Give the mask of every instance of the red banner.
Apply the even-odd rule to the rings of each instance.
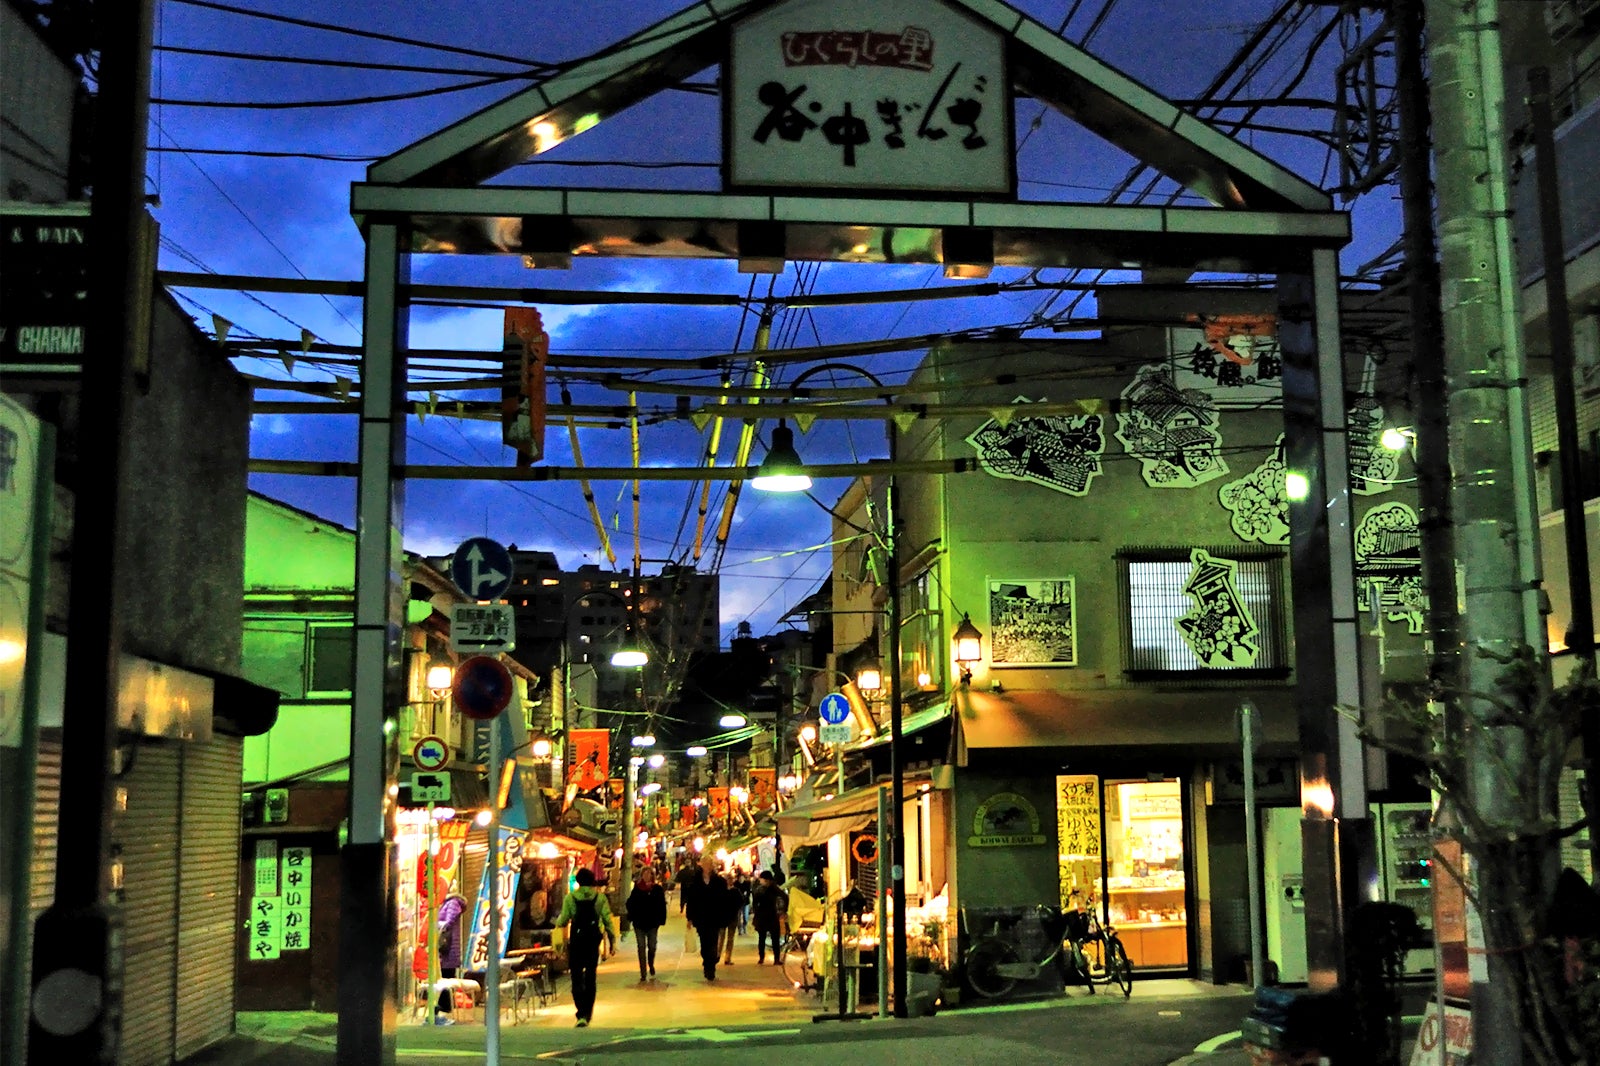
[[[672,820],[672,815],[671,810],[668,806],[662,805],[656,808],[656,824],[658,828],[663,829],[670,827]]]
[[[531,307],[505,308],[501,407],[503,442],[518,452],[518,467],[527,467],[542,459],[546,416],[545,378],[550,336],[544,330],[539,312]]]
[[[776,768],[754,768],[749,771],[750,779],[749,798],[750,806],[756,811],[764,811],[772,809],[776,802]]]
[[[710,816],[713,821],[720,821],[727,818],[730,810],[729,801],[729,789],[725,787],[713,787],[707,789],[707,793]]]
[[[609,729],[575,729],[570,732],[572,755],[568,770],[568,784],[576,786],[578,796],[604,802],[607,798],[606,791],[609,772]]]

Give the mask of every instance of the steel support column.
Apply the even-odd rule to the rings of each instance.
[[[1376,873],[1367,803],[1364,752],[1353,722],[1338,712],[1339,705],[1356,706],[1361,700],[1361,648],[1356,604],[1343,363],[1339,330],[1337,253],[1322,249],[1311,253],[1306,275],[1283,274],[1278,280],[1287,466],[1291,474],[1305,478],[1303,495],[1290,492],[1291,565],[1302,810],[1302,830],[1309,983],[1314,991],[1336,988],[1344,976],[1345,917],[1349,908],[1369,890]]]
[[[405,435],[402,408],[406,381],[407,313],[398,296],[410,273],[400,228],[388,222],[368,225],[361,406],[358,452],[354,677],[351,713],[348,839],[341,851],[342,868],[338,995],[337,1063],[341,1066],[391,1066],[396,1056],[395,954],[397,873],[393,848],[393,808],[389,791],[397,776],[398,750],[393,718],[405,701],[401,653],[404,619],[401,537]]]

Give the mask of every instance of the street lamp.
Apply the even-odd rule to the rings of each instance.
[[[954,657],[960,668],[960,680],[963,685],[970,685],[972,677],[972,664],[981,660],[981,651],[982,633],[971,623],[969,614],[964,613],[962,620],[953,634],[956,647]]]
[[[900,584],[896,539],[899,524],[897,483],[894,468],[898,458],[898,428],[893,416],[885,421],[889,470],[886,486],[886,520],[880,544],[889,561],[885,568],[888,598],[889,683],[890,731],[889,751],[892,803],[890,846],[891,903],[893,914],[893,992],[895,1017],[907,1017],[907,936],[904,873],[904,825],[902,742],[903,711],[901,677]],[[794,448],[792,432],[780,418],[766,456],[751,486],[768,491],[802,491],[811,485]],[[824,371],[847,371],[858,374],[884,390],[884,382],[870,372],[848,363],[821,363],[803,372],[787,385],[791,395],[802,396],[799,387],[811,377]],[[881,397],[892,406],[894,398],[886,391]]]

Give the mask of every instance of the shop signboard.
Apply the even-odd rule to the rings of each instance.
[[[312,849],[306,845],[281,848],[281,951],[308,950],[310,945],[312,867]]]
[[[570,732],[571,750],[571,761],[568,767],[568,785],[576,787],[576,797],[599,800],[604,796],[609,773],[609,729],[575,729]]]
[[[740,21],[734,28],[724,91],[727,166],[733,187],[818,187],[832,190],[935,191],[983,195],[1013,195],[1012,108],[1002,38],[994,29],[951,7],[914,0],[879,0],[858,9],[829,0],[794,0]]]
[[[483,971],[488,967],[490,945],[489,877],[498,877],[496,889],[498,906],[500,942],[496,947],[502,957],[508,945],[517,888],[520,874],[525,836],[522,832],[499,827],[499,863],[495,869],[485,868],[476,900],[471,934],[463,968],[470,971]]]
[[[1472,1042],[1472,1019],[1468,1009],[1446,1004],[1441,1014],[1440,1004],[1435,1001],[1428,1004],[1409,1062],[1413,1066],[1464,1066],[1471,1060]]]
[[[88,203],[31,206],[0,215],[0,233],[4,234],[5,271],[0,276],[0,363],[36,366],[77,366],[83,363],[85,327],[90,318],[88,275],[90,261]]]
[[[504,312],[504,327],[501,414],[503,443],[516,450],[518,467],[527,467],[542,459],[546,421],[546,389],[545,382],[550,340],[537,309],[526,307],[507,307]]]
[[[1012,792],[999,792],[990,796],[978,807],[973,820],[973,833],[966,839],[970,847],[1004,847],[1045,844],[1046,838],[1041,831],[1042,824],[1037,809],[1025,796]]]
[[[249,957],[254,961],[265,961],[278,959],[281,955],[282,933],[282,920],[281,901],[276,897],[257,896],[252,900],[250,918],[250,948]]]
[[[776,768],[752,768],[750,772],[750,807],[757,812],[771,810],[776,804]]]
[[[712,787],[707,789],[707,803],[710,819],[714,821],[721,821],[727,818],[729,814],[729,789],[725,787]]]

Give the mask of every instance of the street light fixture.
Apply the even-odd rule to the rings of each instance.
[[[705,756],[708,750],[704,745],[694,745],[685,749],[685,756],[692,758],[697,758]]]
[[[748,724],[748,719],[743,714],[735,713],[729,713],[721,716],[719,720],[719,726],[726,728],[739,728]]]
[[[890,729],[889,752],[892,810],[890,844],[894,1016],[907,1018],[907,936],[904,875],[905,848],[903,787],[904,783],[901,746],[903,727],[900,585],[896,539],[899,522],[897,480],[893,470],[898,459],[898,428],[893,416],[885,421],[889,471],[886,484],[886,521],[880,544],[889,561],[885,568],[887,589]],[[793,445],[793,435],[781,418],[772,433],[772,443],[752,487],[773,491],[800,491],[810,485]],[[872,373],[848,363],[821,363],[801,373],[787,386],[792,395],[802,396],[799,387],[809,378],[824,371],[849,371],[865,378],[881,389],[886,389],[884,382]],[[892,406],[894,397],[886,390],[881,397]]]

